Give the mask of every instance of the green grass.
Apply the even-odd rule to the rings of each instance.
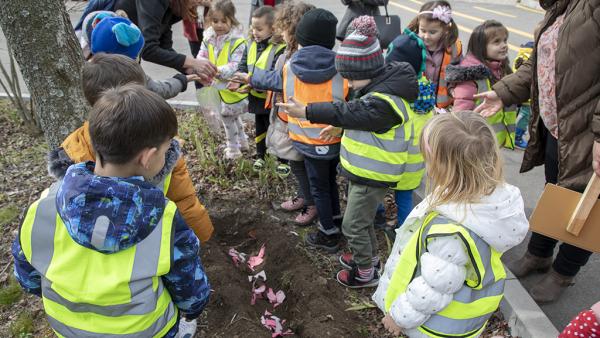
[[[11,278],[8,284],[0,288],[0,307],[10,306],[20,300],[23,294],[20,286],[14,278]]]
[[[12,337],[24,338],[33,337],[33,319],[31,313],[24,311],[19,314],[17,319],[10,325],[10,332]]]
[[[10,223],[11,222],[16,218],[17,218],[19,214],[19,210],[16,206],[12,205],[9,205],[2,208],[0,208],[0,227]]]

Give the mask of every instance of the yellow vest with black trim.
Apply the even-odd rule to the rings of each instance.
[[[268,47],[258,55],[258,45],[256,41],[254,41],[250,44],[247,55],[247,60],[248,74],[251,75],[253,74],[255,69],[266,70],[271,66],[274,60],[276,54],[283,50],[287,46],[284,44],[273,44],[269,43]],[[267,93],[262,91],[258,91],[253,88],[250,92],[251,95],[261,99],[266,99]]]
[[[59,337],[129,337],[162,337],[176,324],[178,311],[160,277],[170,272],[171,264],[173,221],[176,211],[175,203],[169,201],[166,205],[162,218],[152,232],[144,240],[129,248],[109,255],[84,247],[73,240],[57,212],[55,200],[60,183],[55,183],[29,208],[19,235],[22,248],[27,261],[41,274],[43,303],[50,325]],[[107,218],[98,217],[91,239],[91,243],[103,243],[110,223]],[[170,174],[161,184],[161,189],[167,191],[170,180]]]
[[[215,54],[215,47],[211,44],[207,44],[209,60],[213,64],[218,67],[223,66],[229,63],[229,59],[231,55],[237,48],[246,43],[246,39],[240,38],[233,41],[231,40],[226,41],[223,47],[217,57]],[[243,100],[247,97],[247,94],[243,94],[232,91],[225,89],[220,89],[219,92],[222,101],[227,104],[232,104],[237,103]]]
[[[418,232],[413,235],[402,252],[389,284],[385,297],[385,309],[388,313],[393,303],[401,294],[405,292],[410,282],[420,274],[419,260],[421,256],[427,249],[428,242],[437,237],[456,236],[462,240],[470,258],[467,264],[467,276],[463,287],[457,292],[453,294],[453,299],[447,307],[432,315],[418,330],[428,336],[433,337],[477,337],[482,333],[490,317],[498,308],[503,297],[504,283],[506,276],[500,253],[483,240],[474,232],[435,212],[431,212],[426,217]]]
[[[517,106],[510,106],[508,107],[503,107],[503,109],[497,113],[487,118],[487,122],[490,124],[496,135],[496,137],[500,147],[505,147],[509,149],[514,149],[515,145],[515,137],[517,114]],[[483,92],[490,91],[492,87],[489,79],[475,80],[478,90],[478,94]],[[481,100],[476,100],[476,105],[480,104]]]
[[[412,110],[409,103],[402,98],[392,95],[373,92],[366,95],[386,101],[402,119],[402,123],[393,127],[385,133],[379,133],[346,129],[341,140],[340,161],[344,169],[350,173],[359,177],[388,184],[396,190],[412,190],[417,188],[420,184],[424,174],[425,168],[424,160],[419,145],[421,133],[426,123],[433,115],[433,110],[422,114],[418,114]]]

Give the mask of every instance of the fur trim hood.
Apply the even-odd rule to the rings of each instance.
[[[456,82],[475,81],[490,78],[491,74],[488,68],[482,64],[470,66],[454,65],[448,65],[446,69],[446,81],[452,83]]]

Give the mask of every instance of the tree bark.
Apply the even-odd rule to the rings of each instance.
[[[89,108],[81,88],[81,71],[84,61],[81,49],[75,35],[62,0],[0,0],[0,25],[22,73],[24,80],[35,103],[35,112],[48,144],[52,148],[58,146],[70,132],[81,126]]]

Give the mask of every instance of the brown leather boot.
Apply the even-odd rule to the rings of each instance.
[[[567,276],[560,274],[553,269],[545,275],[535,286],[531,288],[530,293],[534,300],[539,303],[547,303],[556,301],[565,289],[573,284],[572,282],[574,278],[573,276]]]
[[[553,259],[550,257],[545,258],[532,255],[527,251],[524,256],[517,260],[509,262],[507,265],[514,275],[519,278],[524,277],[534,272],[538,272],[543,273],[547,272],[550,268],[552,264]]]

